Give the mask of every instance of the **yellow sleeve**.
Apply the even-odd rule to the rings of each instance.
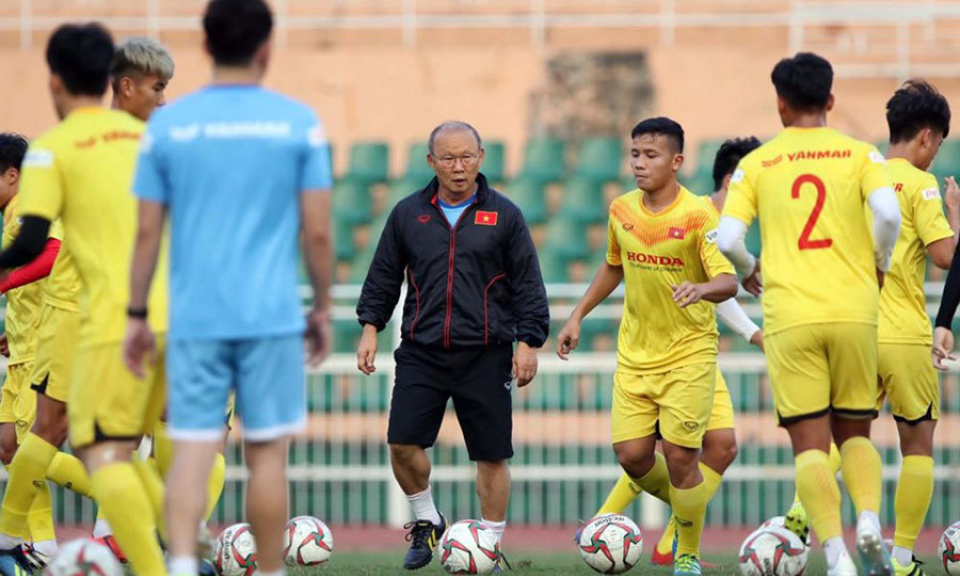
[[[711,279],[721,274],[728,274],[735,275],[736,272],[733,266],[729,261],[720,251],[717,245],[717,235],[718,217],[712,209],[700,232],[700,240],[699,249],[701,261],[707,274]]]
[[[954,233],[944,215],[940,191],[936,178],[931,175],[925,178],[920,190],[915,193],[913,198],[914,224],[918,236],[925,246],[942,239],[952,237]]]
[[[48,237],[51,238],[62,241],[64,236],[62,222],[59,218],[53,222],[49,230]]]
[[[18,212],[25,216],[40,216],[53,222],[59,218],[63,204],[63,188],[59,165],[62,160],[55,149],[39,139],[29,147],[22,164]]]
[[[860,188],[863,201],[867,201],[870,195],[878,189],[886,187],[892,189],[892,182],[886,167],[886,161],[884,157],[875,147],[867,145],[864,149],[860,174]]]
[[[743,222],[749,227],[757,214],[757,199],[755,182],[748,165],[741,161],[731,178],[729,191],[724,205],[722,215],[732,217]]]
[[[622,266],[621,255],[621,249],[617,237],[617,231],[615,221],[611,211],[608,221],[608,242],[606,260],[610,265],[617,266]]]

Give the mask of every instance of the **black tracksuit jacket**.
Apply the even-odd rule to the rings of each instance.
[[[449,223],[437,202],[438,181],[435,177],[427,187],[400,201],[390,213],[368,272],[357,307],[360,325],[371,324],[381,331],[390,318],[399,298],[402,283],[405,277],[408,285],[402,320],[402,338],[406,341],[441,349],[487,346],[520,340],[534,347],[542,346],[548,334],[549,314],[544,284],[535,248],[520,209],[503,195],[489,187],[484,176],[480,173],[475,201],[462,213],[458,223]]]

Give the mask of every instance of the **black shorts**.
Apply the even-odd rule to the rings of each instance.
[[[452,399],[470,459],[476,461],[500,461],[513,457],[512,436],[512,345],[508,343],[482,348],[446,350],[423,347],[413,343],[403,342],[396,352],[396,381],[392,397],[387,437],[389,444],[417,445],[426,448],[434,445],[442,423],[448,400]]]

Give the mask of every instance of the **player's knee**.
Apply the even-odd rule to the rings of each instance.
[[[0,460],[5,466],[9,466],[13,459],[16,453],[17,446],[15,436],[12,440],[4,437],[0,441]]]
[[[647,474],[653,467],[655,463],[655,452],[644,449],[633,443],[625,442],[627,443],[619,443],[614,445],[614,450],[621,466],[625,472],[632,477],[638,478]]]
[[[723,443],[713,447],[709,450],[709,454],[705,453],[703,459],[711,468],[720,472],[724,471],[736,460],[739,451],[737,443],[734,439],[733,441]]]
[[[392,462],[396,465],[403,466],[408,466],[413,464],[422,450],[419,446],[399,444],[389,444],[390,453]]]
[[[61,446],[66,441],[68,430],[66,415],[54,414],[47,412],[38,412],[35,423],[31,431],[38,436],[50,444],[57,447]]]

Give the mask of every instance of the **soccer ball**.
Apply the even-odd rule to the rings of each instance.
[[[285,563],[289,566],[317,566],[327,561],[331,556],[333,549],[333,536],[327,525],[317,518],[306,516],[299,516],[292,519],[287,523],[284,536],[284,553]]]
[[[774,527],[781,528],[785,528],[785,516],[775,516],[771,518],[762,524],[760,528],[769,528]],[[804,544],[809,547],[811,542],[811,537],[808,529],[804,543]]]
[[[739,554],[739,568],[742,576],[801,576],[806,568],[808,548],[795,534],[784,528],[775,526],[760,528],[748,536],[741,547]]]
[[[51,576],[124,576],[125,572],[119,562],[109,548],[91,538],[73,540],[61,547],[53,559],[46,567],[44,574]]]
[[[629,518],[622,515],[608,514],[594,518],[583,527],[578,545],[581,558],[595,571],[606,574],[620,574],[629,570],[638,563],[642,554],[642,535],[638,526]]]
[[[960,576],[960,521],[952,525],[943,533],[938,546],[938,553],[942,564],[947,574],[951,576]]]
[[[216,569],[221,576],[252,576],[257,568],[257,557],[256,544],[249,524],[241,523],[229,527],[223,531],[217,539],[214,548],[214,561]]]
[[[479,520],[462,520],[451,525],[443,535],[438,544],[438,551],[441,565],[446,572],[452,574],[491,574],[497,565],[500,558],[500,551],[498,539],[494,532]]]

